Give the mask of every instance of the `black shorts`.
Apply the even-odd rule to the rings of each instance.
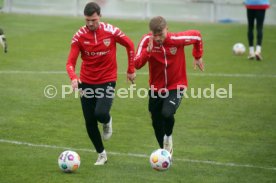
[[[98,121],[102,123],[108,123],[110,119],[110,112],[114,97],[115,87],[116,83],[114,82],[110,82],[106,83],[93,85],[95,84],[89,84],[83,83],[79,84],[80,96],[84,116],[87,123],[93,123],[97,121]]]
[[[166,93],[160,94],[159,94],[156,92],[149,91],[149,102],[148,107],[149,111],[153,114],[162,114],[163,117],[169,117],[173,115],[174,115],[180,104],[183,96],[183,90],[171,90]]]
[[[79,86],[78,86],[80,93],[81,97],[89,98],[93,98],[97,99],[102,98],[114,98],[114,97],[116,82],[106,82],[108,83],[99,84],[95,84],[79,83]]]

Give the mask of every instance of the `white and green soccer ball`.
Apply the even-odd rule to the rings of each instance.
[[[58,161],[58,165],[60,169],[64,172],[68,173],[75,172],[80,166],[80,158],[79,154],[74,151],[69,150],[62,152],[59,156]]]
[[[245,53],[246,49],[245,45],[241,43],[237,43],[233,45],[233,53],[236,55],[243,55]]]
[[[172,161],[171,155],[167,150],[163,149],[157,149],[151,153],[150,158],[149,160],[152,168],[158,171],[163,171],[169,169],[170,165],[171,167]]]

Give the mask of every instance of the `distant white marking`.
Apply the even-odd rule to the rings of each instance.
[[[188,73],[189,76],[208,77],[230,77],[247,78],[276,78],[276,74],[251,74],[229,73]],[[65,71],[29,71],[11,70],[8,70],[4,71],[0,71],[0,74],[67,74],[67,72]],[[148,73],[146,72],[139,72],[138,70],[137,75],[148,75]],[[126,74],[125,72],[118,72],[119,75]]]
[[[226,74],[228,73],[188,73],[188,75],[196,76],[200,76],[207,77],[205,76],[214,77],[232,77],[249,78],[276,78],[276,74],[246,74],[232,73]]]
[[[181,161],[185,162],[194,163],[208,164],[220,166],[233,167],[239,167],[250,168],[259,169],[272,170],[276,171],[276,167],[268,167],[258,166],[247,164],[227,163],[218,162],[214,161],[204,160],[198,160],[186,159],[174,158],[174,161]],[[28,146],[33,147],[39,147],[53,149],[62,149],[67,150],[69,149],[77,151],[90,152],[95,152],[95,150],[94,150],[79,148],[66,147],[53,145],[39,144],[35,144],[27,142],[16,141],[14,140],[0,139],[0,142],[3,143],[7,143],[11,144]],[[147,158],[150,156],[146,154],[129,153],[111,152],[109,150],[108,154],[122,156],[136,157],[143,158]]]
[[[68,72],[64,71],[25,71],[15,70],[12,70],[8,71],[0,71],[0,74],[65,74]]]

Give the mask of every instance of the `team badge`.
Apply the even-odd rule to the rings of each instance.
[[[176,47],[173,47],[169,48],[171,54],[174,55],[176,54],[177,50],[177,48]]]
[[[108,47],[109,46],[111,41],[110,38],[108,39],[104,39],[103,42],[105,45],[106,46]]]

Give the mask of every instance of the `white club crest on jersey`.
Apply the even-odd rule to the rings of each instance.
[[[169,48],[171,54],[174,55],[176,54],[177,50],[177,48],[176,47],[173,47]]]
[[[108,39],[104,39],[103,42],[106,47],[108,47],[109,46],[111,41],[109,37]]]

